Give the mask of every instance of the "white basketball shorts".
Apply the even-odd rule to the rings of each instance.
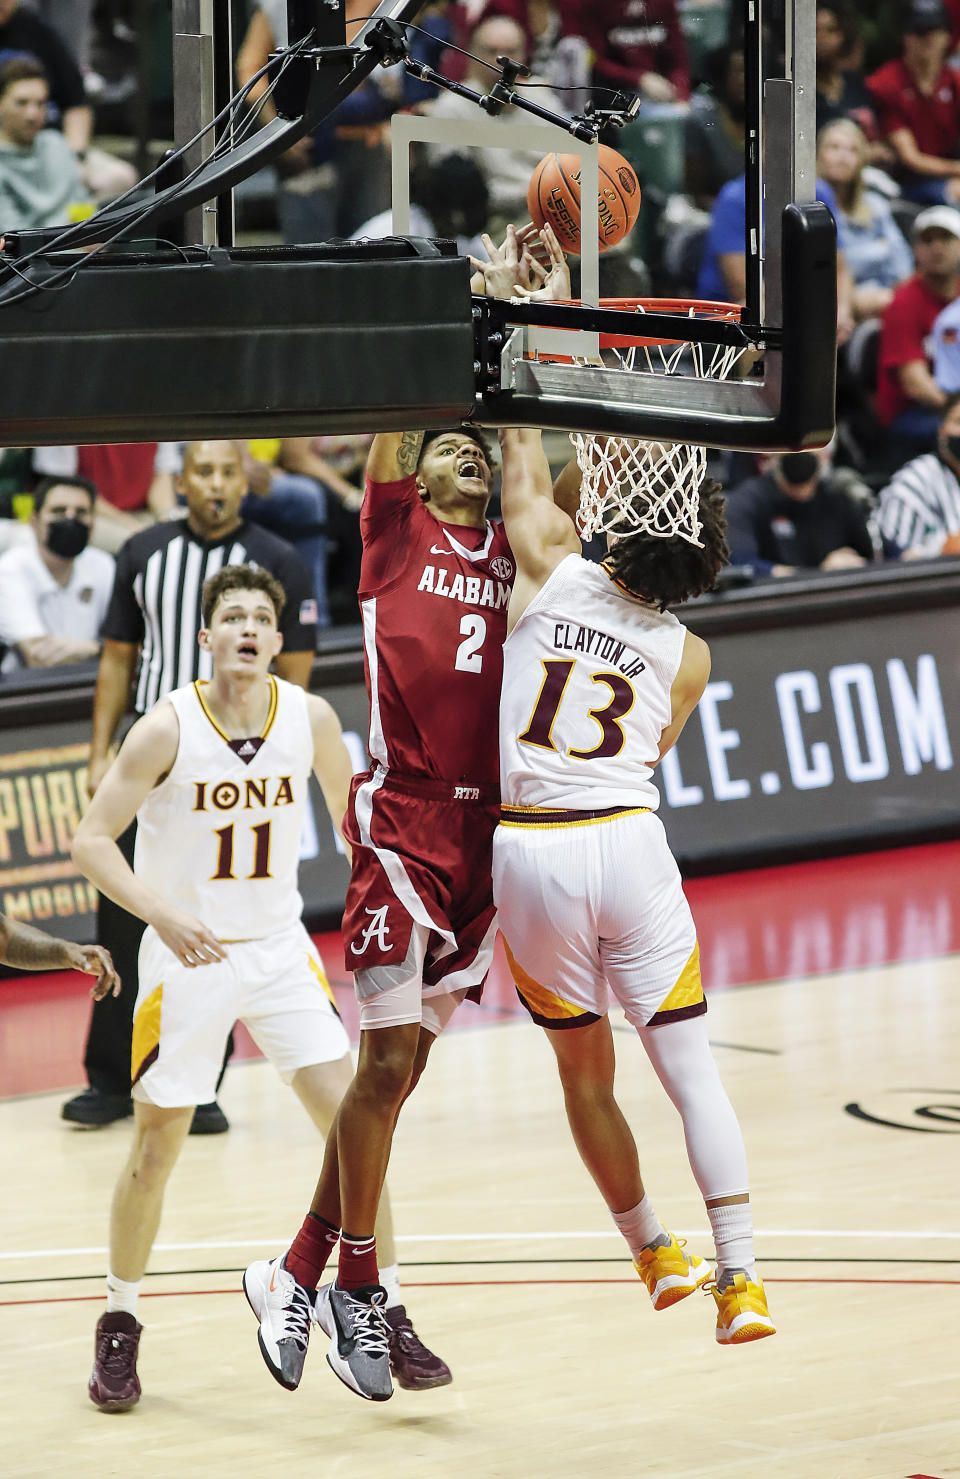
[[[188,1106],[213,1100],[228,1035],[235,1021],[242,1021],[265,1056],[274,1064],[284,1082],[289,1083],[299,1068],[340,1059],[349,1051],[349,1039],[336,1008],[320,956],[301,922],[263,939],[227,944],[225,960],[191,968],[184,967],[150,927],[144,934],[139,957],[139,988],[133,1025],[132,1074],[134,1097],[164,1107]]]
[[[634,1026],[656,1025],[705,1012],[695,928],[675,861],[656,813],[631,809],[620,814],[581,821],[577,813],[504,810],[510,821],[501,821],[494,838],[494,894],[507,955],[519,996],[535,1021],[551,1029],[582,1027],[606,1014],[611,992]]]

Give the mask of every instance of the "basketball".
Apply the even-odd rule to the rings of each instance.
[[[941,554],[946,555],[960,555],[960,533],[954,533],[946,537],[941,550]]]
[[[541,160],[534,171],[528,188],[527,205],[532,221],[539,229],[549,223],[562,249],[576,253],[580,252],[580,181],[581,161],[578,155],[550,153]],[[599,148],[598,247],[602,252],[622,241],[635,224],[641,200],[641,191],[637,175],[628,161],[616,151],[602,144]]]

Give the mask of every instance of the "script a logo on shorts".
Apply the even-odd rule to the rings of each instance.
[[[506,580],[513,576],[514,570],[514,566],[512,561],[506,557],[498,555],[492,559],[490,566],[491,570],[496,577]]]
[[[351,951],[356,954],[364,954],[370,944],[371,940],[375,938],[381,951],[386,951],[389,947],[388,936],[390,931],[386,921],[389,906],[385,905],[377,909],[365,908],[365,913],[372,916],[369,923],[361,933],[363,942],[360,946],[351,942]]]

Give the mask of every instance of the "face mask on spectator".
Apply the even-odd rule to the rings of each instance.
[[[960,435],[952,435],[945,438],[944,445],[947,452],[955,460],[960,461]]]
[[[810,482],[817,474],[819,470],[819,460],[813,452],[802,451],[783,455],[780,460],[780,471],[785,481],[790,484],[796,486]]]
[[[86,548],[90,537],[90,526],[75,517],[52,520],[48,527],[46,539],[46,546],[51,553],[63,559],[74,559]]]

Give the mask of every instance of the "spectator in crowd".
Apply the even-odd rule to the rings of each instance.
[[[317,609],[317,625],[324,628],[330,624],[327,590],[327,490],[311,472],[282,465],[282,450],[292,442],[298,445],[309,439],[265,439],[248,443],[244,456],[244,468],[249,490],[242,504],[242,515],[251,522],[272,531],[295,547],[310,570]]]
[[[99,200],[107,199],[136,184],[136,173],[128,163],[92,146],[93,112],[87,103],[83,79],[79,66],[55,30],[36,15],[19,7],[19,0],[0,0],[0,63],[14,57],[29,56],[40,63],[49,81],[54,123],[60,126],[67,144],[77,158],[86,189]]]
[[[0,232],[62,224],[66,226],[90,198],[81,177],[79,163],[60,132],[46,126],[49,92],[47,77],[41,65],[28,57],[16,57],[0,64]]]
[[[482,169],[467,153],[450,153],[431,164],[422,154],[412,160],[410,176],[410,234],[455,239],[461,256],[480,256],[484,251],[480,235],[486,228],[489,209],[489,193]],[[392,235],[392,209],[388,209],[369,219],[354,231],[352,239],[376,239]]]
[[[366,455],[373,437],[365,433],[323,435],[311,438],[283,438],[278,459],[286,474],[312,480],[324,494],[326,511],[325,536],[327,567],[327,616],[329,621],[351,622],[359,620],[358,590],[362,552],[359,519],[359,511],[363,501],[362,487]]]
[[[69,53],[77,62],[83,72],[90,66],[90,53],[93,13],[93,0],[21,0],[22,8],[32,12],[58,33]]]
[[[594,52],[593,85],[641,94],[649,102],[687,101],[690,94],[690,77],[686,42],[679,18],[676,0],[585,0],[558,0],[566,32],[581,32]]]
[[[562,95],[567,113],[581,111],[589,88],[593,53],[583,34],[582,5],[568,5],[563,16],[559,5],[550,0],[487,0],[482,9],[482,17],[509,16],[524,30],[528,63],[534,73]],[[582,96],[567,96],[567,90],[575,90]]]
[[[722,187],[712,210],[697,282],[696,296],[702,300],[744,303],[746,290],[746,175],[742,174]],[[828,206],[837,222],[838,247],[837,268],[838,324],[837,343],[845,343],[853,327],[853,281],[845,258],[846,236],[834,193],[826,182],[818,179],[816,183],[816,198]]]
[[[765,471],[734,488],[726,499],[727,532],[732,564],[751,567],[755,577],[792,575],[803,569],[840,570],[860,567],[874,558],[875,552],[869,526],[869,506],[831,473],[829,449],[782,454]]]
[[[271,572],[283,584],[287,599],[280,625],[284,643],[275,665],[279,676],[307,688],[316,645],[315,605],[309,574],[296,550],[280,538],[243,520],[240,510],[246,490],[241,447],[232,441],[188,443],[178,483],[187,503],[187,518],[168,521],[134,535],[119,552],[113,592],[103,627],[104,641],[95,693],[88,784],[92,795],[109,766],[111,746],[127,710],[135,673],[134,710],[143,715],[171,690],[210,675],[209,654],[203,654],[195,639],[201,625],[201,593],[204,580],[227,563],[254,563]],[[132,1018],[138,989],[137,964],[143,924],[107,899],[100,898],[97,935],[113,954],[123,984],[120,997],[98,1003],[92,1013],[83,1062],[90,1086],[62,1106],[62,1118],[91,1129],[131,1115],[130,1081]],[[217,1133],[229,1127],[216,1101],[197,1108],[191,1133]],[[135,824],[118,840],[129,862],[133,856]]]
[[[31,518],[32,539],[0,555],[0,643],[6,647],[1,670],[9,673],[21,667],[47,667],[93,659],[100,650],[100,630],[109,602],[114,576],[114,559],[100,550],[88,547],[96,489],[84,479],[41,480],[34,493],[34,511]]]
[[[705,86],[697,90],[691,99],[689,116],[686,122],[686,190],[699,208],[709,210],[722,187],[729,181],[742,174],[744,168],[745,87],[744,54],[742,49],[723,46],[711,52],[705,61]]]
[[[280,185],[276,199],[280,230],[286,243],[309,243],[350,235],[362,221],[388,206],[390,195],[390,170],[386,125],[397,101],[386,98],[384,91],[386,74],[380,73],[352,92],[337,109],[310,134],[293,145],[277,163]],[[265,65],[271,52],[287,42],[287,0],[258,0],[236,58],[237,83],[244,85]],[[267,93],[270,83],[265,76],[253,87],[248,100],[263,125],[276,116],[276,108]],[[352,37],[356,21],[365,18],[374,8],[364,0],[346,0],[347,30]]]
[[[88,479],[97,490],[92,541],[97,547],[114,554],[135,533],[172,514],[177,506],[173,479],[180,470],[180,455],[178,443],[140,443],[36,448],[34,455],[34,471],[47,476],[79,476]]]
[[[859,38],[856,14],[846,0],[830,0],[830,3],[818,3],[816,10],[816,123],[818,132],[833,121],[846,118],[855,121],[871,141],[877,137],[877,123],[872,98],[862,74],[847,65],[850,52]]]
[[[841,118],[825,126],[817,137],[817,174],[830,185],[836,198],[838,223],[843,226],[845,258],[853,280],[852,303],[854,318],[861,320],[882,314],[891,301],[895,287],[911,275],[913,265],[911,252],[884,196],[866,187],[863,174],[869,151],[867,139],[858,125],[851,120]]]
[[[877,520],[878,529],[895,554],[908,559],[931,557],[946,553],[960,553],[960,394],[949,397],[941,411],[935,452],[921,454],[900,468],[880,493]]]
[[[951,397],[960,392],[960,296],[940,311],[935,320],[926,346],[931,356],[934,379],[941,390]]]
[[[939,313],[956,298],[960,284],[960,212],[948,206],[935,206],[921,212],[914,221],[912,234],[916,272],[897,288],[883,316],[878,356],[877,419],[886,430],[888,455],[892,465],[932,449],[937,431],[939,413],[948,398],[933,376],[926,343]]]
[[[960,202],[960,159],[956,158],[960,141],[960,75],[945,63],[950,45],[950,21],[942,0],[910,0],[904,25],[901,56],[884,64],[866,80],[874,100],[881,130],[895,154],[897,173],[904,196],[921,203]]]
[[[509,150],[496,147],[481,147],[472,151],[483,172],[490,198],[491,218],[488,231],[499,240],[504,224],[527,219],[526,196],[531,174],[542,156],[542,151],[526,149]],[[527,58],[527,40],[522,26],[508,15],[482,17],[471,33],[467,49],[473,54],[467,65],[463,80],[467,87],[486,93],[497,77],[496,57],[502,54],[525,63]],[[466,98],[444,91],[430,109],[435,118],[475,121],[479,115],[475,104]],[[539,105],[562,115],[571,111],[545,86],[537,86],[533,96]],[[436,145],[429,146],[428,159],[434,163],[453,151],[455,146]],[[508,121],[530,118],[513,106],[505,106],[499,117]],[[536,75],[525,80],[527,85],[539,83],[540,79]]]

